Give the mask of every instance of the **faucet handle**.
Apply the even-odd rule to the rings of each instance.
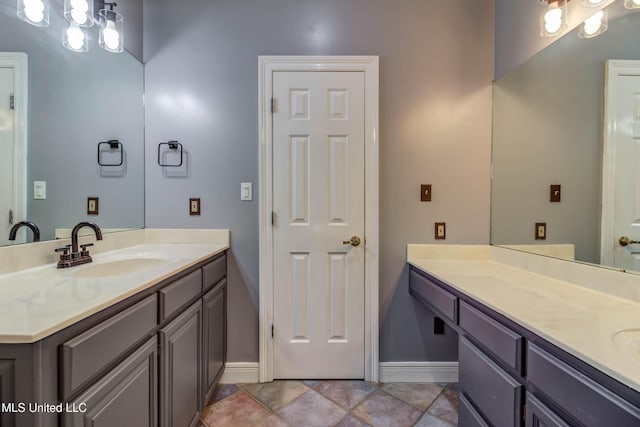
[[[85,251],[86,251],[86,248],[89,247],[94,246],[94,243],[85,243],[87,244],[83,244],[79,245],[82,250]]]
[[[67,255],[71,249],[71,245],[70,244],[68,245],[63,246],[65,247],[56,248],[55,251],[56,252],[63,252],[63,255]]]

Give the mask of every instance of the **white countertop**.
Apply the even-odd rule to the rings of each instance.
[[[455,259],[455,250],[447,255],[452,259],[427,259],[410,250],[407,262],[415,267],[436,277],[449,285],[526,328],[536,334],[630,387],[640,392],[640,303],[594,290],[589,288],[511,266],[491,259],[491,251],[484,251],[479,256],[469,257],[468,253],[460,259]],[[617,286],[614,280],[609,286]]]
[[[35,342],[156,284],[174,274],[228,249],[228,244],[156,243],[146,243],[113,251],[93,255],[93,263],[87,264],[66,269],[57,269],[54,263],[13,273],[0,275],[0,343],[30,343]],[[125,273],[103,277],[74,277],[84,270],[108,262],[135,258],[140,259],[151,259],[148,267],[138,272]]]

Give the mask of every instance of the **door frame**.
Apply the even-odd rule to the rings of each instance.
[[[296,72],[313,71],[355,71],[364,72],[365,82],[365,262],[365,361],[365,380],[378,382],[379,340],[379,157],[379,56],[259,56],[259,107],[259,278],[259,363],[260,383],[274,380],[274,341],[271,336],[274,315],[273,308],[274,265],[273,248],[274,238],[272,224],[273,196],[273,128],[271,108],[273,73],[284,71]]]
[[[28,133],[27,127],[28,119],[28,57],[26,53],[18,52],[0,52],[0,67],[13,68],[14,72],[14,139],[13,162],[13,180],[14,190],[13,195],[14,217],[14,222],[25,220],[27,211],[27,155]]]
[[[640,76],[640,60],[606,60],[605,72],[603,136],[603,158],[602,181],[602,208],[600,252],[600,264],[613,265],[614,259],[614,253],[609,249],[612,242],[615,242],[618,237],[614,233],[615,209],[615,156],[616,152],[615,139],[616,122],[613,114],[615,98],[611,95],[615,93],[619,76]]]

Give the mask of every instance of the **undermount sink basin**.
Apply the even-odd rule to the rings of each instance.
[[[640,328],[632,328],[619,331],[613,335],[613,341],[616,346],[622,351],[629,352],[634,355],[640,358]]]
[[[160,258],[133,258],[129,259],[117,260],[92,264],[80,267],[72,273],[73,277],[80,278],[88,278],[107,277],[137,273],[148,269],[166,264],[167,260]]]

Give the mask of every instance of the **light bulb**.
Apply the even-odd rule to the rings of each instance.
[[[103,36],[104,42],[108,49],[113,50],[117,50],[119,46],[120,42],[120,36],[115,27],[115,23],[109,19],[103,32]]]
[[[597,33],[601,28],[603,23],[604,13],[603,11],[600,11],[595,14],[584,21],[583,29],[585,34],[589,36]]]
[[[545,25],[544,26],[546,31],[550,34],[555,34],[561,29],[562,25],[563,13],[561,9],[557,8],[553,8],[546,12],[544,16]]]
[[[70,47],[75,50],[79,50],[83,47],[84,43],[85,35],[81,29],[77,27],[72,25],[66,30],[67,42]]]
[[[71,10],[71,16],[74,22],[78,24],[79,25],[83,25],[87,22],[88,18],[87,16],[87,12],[75,8]]]
[[[41,23],[44,19],[44,11],[45,7],[43,2],[40,0],[24,0],[24,13],[27,18],[31,21],[35,23]]]
[[[603,2],[603,0],[589,0],[589,3],[592,5],[597,5]]]
[[[84,0],[70,0],[70,3],[72,8],[85,13],[88,11],[89,7],[88,3]]]

